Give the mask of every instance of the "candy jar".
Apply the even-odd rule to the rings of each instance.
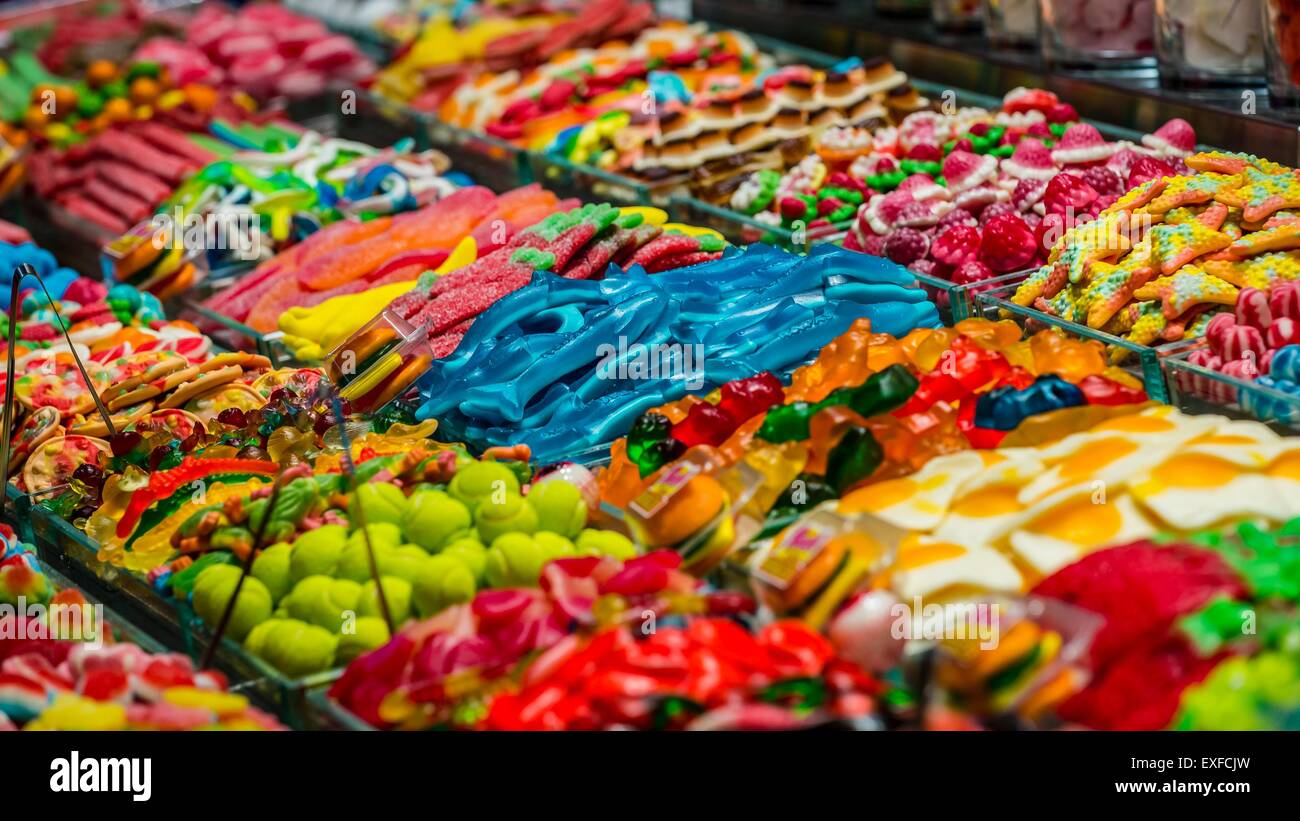
[[[1153,0],[1040,0],[1040,46],[1044,59],[1052,64],[1081,68],[1145,68],[1154,64],[1154,21]]]
[[[1272,102],[1292,105],[1300,104],[1300,0],[1265,0],[1264,39],[1269,90]]]
[[[1000,46],[1032,46],[1038,39],[1038,0],[983,0],[983,14],[986,30],[992,42]]]
[[[977,0],[932,0],[931,9],[931,18],[935,25],[942,29],[956,31],[973,29],[977,28],[982,24],[981,3]]]
[[[1176,82],[1240,84],[1249,84],[1262,80],[1264,69],[1264,50],[1262,40],[1262,0],[1155,0],[1156,20],[1156,49],[1162,77]]]

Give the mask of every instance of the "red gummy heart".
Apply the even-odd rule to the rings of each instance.
[[[992,270],[1001,273],[1006,273],[1022,269],[1034,258],[1038,247],[1034,232],[1019,216],[1009,215],[1001,215],[994,218],[984,225],[979,254],[980,259]]]

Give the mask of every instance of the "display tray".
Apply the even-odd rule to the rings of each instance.
[[[202,305],[201,296],[188,294],[176,300],[180,311],[177,318],[190,320],[211,337],[216,344],[232,351],[251,351],[270,358],[273,367],[285,367],[297,364],[292,354],[282,341],[283,334],[278,331],[263,333]]]
[[[38,555],[42,561],[66,574],[81,588],[103,600],[154,636],[164,646],[182,651],[198,662],[203,658],[211,639],[211,632],[194,614],[188,603],[163,596],[140,575],[100,560],[98,556],[98,545],[83,532],[34,503],[32,498],[24,495],[19,501],[18,515],[29,519]],[[300,729],[305,726],[305,696],[309,689],[333,681],[341,671],[331,670],[299,678],[288,678],[260,659],[248,654],[235,641],[225,638],[213,656],[213,664],[230,678],[232,688],[250,697],[260,706],[275,714],[290,727]]]
[[[377,731],[377,729],[363,720],[354,713],[336,702],[328,694],[329,687],[322,686],[312,689],[307,695],[307,719],[312,729],[352,731]]]
[[[1171,402],[1180,409],[1192,413],[1211,413],[1264,422],[1282,434],[1295,435],[1300,429],[1300,396],[1212,370],[1188,361],[1193,352],[1205,346],[1203,340],[1199,340],[1162,360]]]

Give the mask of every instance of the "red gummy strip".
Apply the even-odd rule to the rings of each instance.
[[[456,292],[454,296],[447,296],[436,299],[409,321],[418,327],[429,322],[429,334],[437,334],[465,320],[475,318],[499,299],[531,282],[532,271],[519,265],[519,270],[510,275],[489,283],[483,283],[476,287],[465,287]]]
[[[553,254],[555,259],[553,270],[558,271],[563,270],[570,260],[584,248],[596,236],[596,226],[589,222],[584,221],[565,231],[552,242],[545,246],[545,250]]]
[[[682,234],[663,234],[640,248],[631,258],[627,267],[638,264],[649,269],[649,265],[659,258],[667,256],[699,251],[699,243],[697,238]]]
[[[120,189],[130,191],[153,203],[160,202],[172,193],[172,189],[154,177],[122,163],[111,160],[104,160],[94,164],[94,173]]]
[[[73,194],[59,201],[63,208],[75,215],[83,218],[103,228],[112,233],[119,234],[125,233],[131,225],[114,214],[96,203],[79,195]]]
[[[619,267],[625,269],[630,266],[630,260],[639,249],[652,241],[662,234],[662,227],[648,224],[643,224],[633,229],[633,239],[615,254],[612,261]]]
[[[646,269],[649,274],[673,269],[682,268],[715,260],[722,256],[722,252],[697,251],[661,257],[647,265]]]
[[[395,256],[368,275],[369,279],[379,279],[394,270],[410,266],[421,266],[428,269],[435,269],[445,261],[450,255],[450,250],[443,248],[437,249],[426,249],[404,252]]]
[[[572,279],[590,279],[603,273],[606,267],[615,254],[635,240],[634,229],[616,228],[607,236],[593,242],[563,270],[562,276]]]
[[[198,166],[203,166],[215,161],[218,156],[193,142],[181,131],[156,121],[137,121],[130,126],[131,132],[159,149],[180,156]]]
[[[103,179],[95,178],[87,182],[83,189],[86,195],[105,207],[119,214],[132,223],[139,222],[152,212],[152,204],[114,187]]]
[[[173,184],[179,184],[191,169],[192,164],[181,158],[162,152],[140,138],[130,134],[110,129],[103,132],[94,140],[94,150],[100,155],[122,160],[127,163],[152,173]]]

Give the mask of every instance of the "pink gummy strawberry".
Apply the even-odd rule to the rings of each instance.
[[[1034,232],[1022,219],[1013,215],[1001,215],[994,218],[984,225],[979,254],[979,258],[992,270],[1001,273],[1006,273],[1022,269],[1033,259],[1037,252],[1037,245]]]
[[[1020,141],[1011,157],[1002,162],[1002,171],[1017,179],[1027,179],[1050,180],[1057,170],[1057,165],[1050,150],[1039,139],[1027,138]]]
[[[943,156],[940,148],[934,145],[922,143],[914,146],[907,152],[907,158],[914,160],[926,162],[933,162],[942,160]]]
[[[943,229],[931,243],[930,254],[934,260],[943,264],[956,267],[975,260],[979,252],[981,241],[981,232],[974,227],[959,225]]]
[[[937,226],[940,230],[950,227],[960,225],[974,227],[978,226],[979,221],[975,215],[969,211],[963,208],[954,208],[940,218]]]
[[[953,150],[943,161],[942,174],[950,190],[959,191],[969,189],[989,181],[996,175],[998,167],[997,159],[979,155],[966,151]]]
[[[884,240],[883,247],[884,255],[893,261],[903,265],[913,262],[926,256],[929,246],[928,240],[924,234],[912,228],[899,228],[889,234]]]
[[[965,285],[989,279],[994,275],[992,270],[982,262],[976,260],[962,264],[954,269],[951,276],[951,281],[957,285]]]
[[[1021,87],[1007,93],[1003,100],[1003,110],[1009,113],[1021,113],[1033,110],[1045,111],[1059,105],[1059,99],[1056,94],[1045,89],[1037,88],[1031,89]]]
[[[1101,195],[1118,195],[1124,192],[1124,182],[1118,172],[1111,168],[1104,166],[1096,166],[1085,170],[1081,178]]]
[[[1196,150],[1196,133],[1191,124],[1181,118],[1175,118],[1168,121],[1153,133],[1146,135],[1142,138],[1143,145],[1170,156],[1187,156]]]
[[[931,207],[923,202],[912,202],[902,207],[893,223],[897,226],[911,228],[928,228],[937,224],[938,218]]]
[[[1055,136],[1046,122],[1038,121],[1029,125],[1025,132],[1025,137],[1032,137],[1041,140],[1054,140]]]
[[[1158,159],[1147,156],[1139,156],[1132,163],[1128,172],[1127,185],[1130,190],[1137,187],[1150,180],[1175,175],[1174,169],[1170,164]]]
[[[1058,124],[1078,121],[1079,117],[1078,113],[1072,105],[1068,103],[1060,103],[1044,111],[1048,122]]]
[[[1011,195],[1010,203],[1020,212],[1028,212],[1041,201],[1047,186],[1046,181],[1035,179],[1022,179],[1017,184]]]
[[[1092,125],[1085,123],[1076,123],[1067,129],[1055,146],[1052,153],[1055,161],[1060,164],[1083,164],[1106,160],[1117,151],[1116,146],[1107,143],[1098,130]]]
[[[1080,177],[1062,173],[1054,177],[1048,184],[1043,197],[1043,203],[1048,214],[1078,215],[1087,210],[1092,203],[1099,197],[1099,192]]]

